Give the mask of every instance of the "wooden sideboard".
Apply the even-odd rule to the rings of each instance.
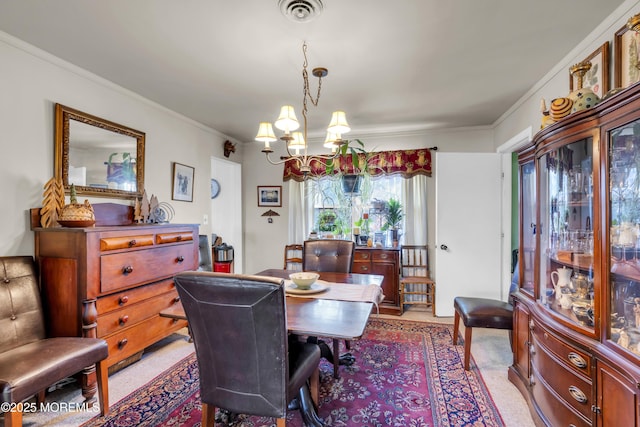
[[[178,302],[179,298],[172,279],[177,272],[197,269],[198,257],[198,225],[150,224],[139,225],[74,228],[35,228],[35,254],[40,274],[40,283],[50,336],[95,336],[107,340],[109,351],[107,362],[112,371],[141,355],[145,348],[185,326],[187,322],[160,317],[159,312]]]
[[[385,297],[379,308],[381,313],[385,314],[400,315],[399,285],[400,263],[400,250],[391,248],[379,248],[357,247],[355,250],[352,273],[375,274],[384,276],[382,288]]]

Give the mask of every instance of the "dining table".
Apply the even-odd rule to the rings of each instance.
[[[287,326],[290,333],[312,337],[322,337],[332,339],[333,349],[322,346],[323,356],[333,362],[334,377],[339,379],[339,364],[353,364],[353,358],[352,354],[340,355],[339,350],[340,340],[352,340],[360,338],[364,333],[369,317],[375,307],[382,301],[383,297],[381,286],[384,277],[380,275],[332,272],[318,272],[319,276],[318,282],[326,285],[329,289],[323,292],[306,294],[287,292],[286,306],[287,310]],[[260,272],[255,275],[281,278],[287,280],[292,271],[281,269],[268,269]],[[293,285],[285,281],[285,286],[291,287]]]

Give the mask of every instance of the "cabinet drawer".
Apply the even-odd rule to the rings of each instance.
[[[166,318],[156,315],[148,319],[129,328],[123,330],[105,339],[108,346],[109,355],[107,359],[107,365],[110,366],[142,350],[152,344],[187,325],[187,321]]]
[[[101,292],[107,292],[153,281],[159,279],[172,276],[179,272],[191,269],[194,264],[194,256],[192,243],[185,245],[175,245],[166,247],[104,255],[101,258]]]
[[[157,234],[156,239],[156,244],[161,244],[190,241],[193,240],[193,234],[190,232],[175,232],[171,233],[161,233]]]
[[[560,340],[551,333],[546,331],[545,329],[538,324],[535,324],[532,329],[532,335],[541,343],[561,360],[566,363],[577,372],[582,372],[584,375],[591,376],[592,369],[592,362],[589,354],[581,350],[575,348]]]
[[[176,289],[171,291],[142,301],[132,305],[128,304],[120,309],[98,317],[97,333],[99,338],[103,337],[117,331],[133,325],[157,314],[161,311],[177,303],[179,299]]]
[[[533,383],[531,391],[536,404],[547,419],[550,426],[563,426],[588,427],[592,425],[590,418],[586,418],[575,412],[560,399],[559,397],[541,377],[535,367],[532,367],[532,377]]]
[[[591,416],[591,407],[593,403],[592,386],[591,380],[576,372],[565,363],[560,361],[547,350],[534,336],[532,346],[532,365],[538,374],[538,379],[542,379],[559,395],[564,399],[566,403],[587,418]]]
[[[121,249],[127,249],[137,247],[150,246],[154,244],[154,234],[148,235],[136,235],[132,236],[110,237],[100,239],[100,251],[107,251]]]
[[[395,259],[395,257],[394,252],[388,251],[374,251],[372,255],[372,258],[373,262],[380,261],[384,261],[388,262],[396,260]]]
[[[366,261],[368,262],[371,258],[371,251],[365,250],[360,251],[356,250],[354,254],[354,262],[362,261]]]
[[[368,262],[354,262],[352,266],[352,272],[354,273],[369,274],[374,274],[372,273],[371,264]]]
[[[175,290],[175,285],[172,278],[156,283],[124,291],[114,294],[98,298],[96,305],[99,316],[114,310],[133,305],[141,301],[143,301],[156,295]]]

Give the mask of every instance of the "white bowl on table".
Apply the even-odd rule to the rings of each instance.
[[[311,287],[317,280],[321,276],[317,273],[313,272],[297,272],[289,275],[289,277],[293,283],[298,287],[296,288],[303,290],[307,290],[311,288]]]

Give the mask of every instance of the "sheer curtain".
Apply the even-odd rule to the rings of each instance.
[[[402,179],[402,195],[403,211],[405,215],[403,242],[407,245],[427,245],[427,177],[423,175],[417,175],[409,179]]]
[[[288,234],[289,238],[288,244],[300,244],[306,240],[311,230],[311,225],[313,218],[313,207],[311,198],[306,196],[306,186],[304,181],[300,182],[293,180],[289,180],[289,211]]]

